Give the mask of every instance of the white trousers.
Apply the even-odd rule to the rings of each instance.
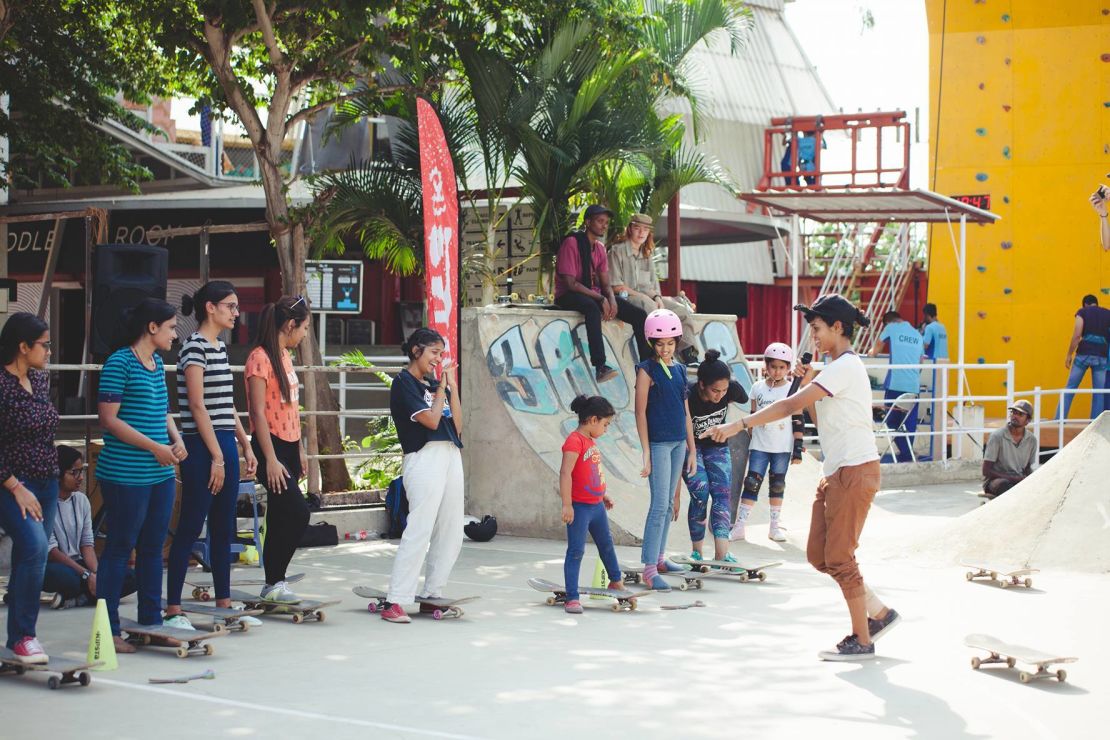
[[[404,455],[402,472],[409,508],[406,526],[394,562],[387,599],[393,603],[414,604],[422,564],[427,561],[424,588],[421,595],[427,597],[440,597],[461,549],[463,534],[463,492],[464,488],[461,452],[452,442],[437,441],[428,443],[417,452]]]

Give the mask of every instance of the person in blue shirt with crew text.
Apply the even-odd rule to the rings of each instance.
[[[908,435],[893,437],[896,449],[895,462],[913,461],[911,449],[918,418],[918,408],[916,402],[908,413],[904,409],[905,403],[895,405],[889,402],[905,394],[916,396],[920,390],[920,371],[916,369],[891,369],[886,377],[884,398],[887,402],[886,427],[896,429],[903,425]],[[884,342],[889,345],[890,365],[920,365],[923,355],[923,339],[920,333],[896,311],[887,311],[883,318],[884,328],[870,354],[875,357],[882,350]]]

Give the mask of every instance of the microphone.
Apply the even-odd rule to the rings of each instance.
[[[793,395],[798,389],[802,380],[802,377],[795,377],[792,382],[788,395]],[[811,363],[813,358],[812,353],[806,352],[801,355],[801,365],[807,365]]]

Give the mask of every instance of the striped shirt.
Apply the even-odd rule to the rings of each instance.
[[[158,355],[154,354],[155,370],[151,371],[142,364],[129,346],[113,352],[104,365],[99,379],[98,398],[99,403],[120,403],[118,418],[146,437],[160,444],[170,444],[167,425],[169,403],[163,362]],[[174,477],[174,466],[161,466],[151,452],[124,443],[109,432],[104,431],[104,447],[97,460],[96,478],[121,485],[140,486],[153,485]]]
[[[235,430],[235,415],[233,391],[233,378],[230,368],[225,344],[220,340],[215,347],[200,333],[196,332],[189,337],[180,350],[177,366],[177,390],[183,434],[198,434],[198,427],[190,409],[184,368],[194,365],[203,368],[203,400],[214,430]]]

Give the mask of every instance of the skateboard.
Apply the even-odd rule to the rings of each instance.
[[[120,619],[121,630],[127,633],[127,641],[138,646],[152,645],[156,639],[166,640],[167,646],[175,648],[177,657],[184,658],[196,655],[214,655],[214,646],[204,643],[208,640],[229,634],[223,630],[206,632],[201,630],[187,630],[163,626],[148,626],[126,619]]]
[[[617,600],[611,607],[613,611],[618,612],[626,609],[632,611],[637,610],[637,599],[652,593],[652,589],[635,590],[622,590],[588,587],[580,587],[578,592],[582,595],[590,596],[597,595]],[[530,578],[527,583],[534,589],[543,592],[554,593],[546,601],[547,605],[565,604],[567,600],[566,587],[540,578]]]
[[[322,622],[326,621],[326,614],[322,609],[342,603],[338,600],[324,601],[303,599],[296,603],[284,604],[266,601],[256,595],[232,589],[230,598],[243,603],[250,610],[261,610],[261,616],[291,614],[294,625],[311,620]]]
[[[184,582],[193,587],[192,596],[193,600],[208,601],[212,599],[211,591],[214,587],[211,573],[195,573],[187,575]],[[266,586],[265,579],[260,577],[250,577],[238,579],[232,577],[230,586]],[[305,577],[304,572],[287,576],[285,580],[286,583],[297,583]]]
[[[695,560],[686,556],[678,556],[671,558],[675,563],[691,565],[695,570],[699,570],[704,574],[711,574],[715,573],[725,575],[736,576],[740,582],[747,582],[751,580],[766,581],[767,577],[765,570],[780,566],[782,562],[774,562],[757,565],[745,565],[740,563],[717,560]]]
[[[475,596],[458,598],[439,598],[417,597],[415,601],[419,604],[426,604],[436,607],[433,612],[417,612],[421,614],[430,614],[436,621],[447,618],[460,618],[465,612],[457,605],[473,602],[481,597]],[[374,613],[385,609],[387,597],[386,592],[367,586],[355,586],[352,591],[357,595],[371,600],[367,607],[369,612]]]
[[[262,614],[262,609],[234,609],[202,604],[181,604],[182,611],[188,614],[195,614],[213,617],[213,631],[221,631],[233,629],[243,632],[247,632],[250,626],[240,619],[249,616],[253,617]],[[163,610],[167,609],[167,603],[163,598],[162,603]]]
[[[1024,586],[1028,588],[1032,588],[1033,582],[1028,576],[1039,572],[1039,569],[1031,568],[1025,568],[1008,571],[997,569],[991,569],[983,566],[970,563],[961,563],[965,567],[974,569],[965,574],[966,580],[971,581],[978,579],[986,579],[997,583],[1003,589],[1013,586]]]
[[[969,647],[984,650],[990,653],[990,657],[986,658],[973,657],[970,662],[973,669],[978,670],[981,665],[1003,663],[1012,669],[1018,661],[1036,666],[1036,672],[1019,671],[1018,677],[1023,684],[1037,679],[1054,678],[1063,683],[1068,675],[1064,669],[1048,670],[1050,665],[1076,662],[1079,658],[1056,656],[1018,645],[1010,644],[985,634],[972,634],[965,637],[965,644]]]
[[[696,571],[689,571],[660,573],[664,577],[680,577],[683,581],[677,586],[680,591],[691,589],[703,589],[703,578],[706,574]],[[627,585],[640,585],[644,584],[643,571],[643,565],[622,566],[623,582]]]
[[[45,672],[50,674],[47,680],[47,686],[53,691],[63,685],[71,683],[78,683],[82,686],[88,686],[91,682],[91,677],[89,669],[103,665],[102,661],[88,662],[79,662],[53,656],[47,664],[25,664],[16,659],[11,650],[5,647],[0,647],[0,674],[10,672],[20,676],[29,671]]]

